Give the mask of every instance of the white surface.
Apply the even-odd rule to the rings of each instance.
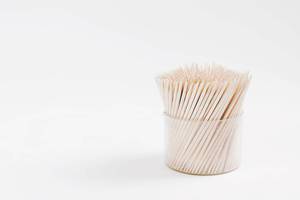
[[[53,199],[232,199],[299,199],[299,138],[299,85],[300,46],[299,1],[293,1],[164,1],[36,1],[0,1],[0,8],[0,199],[28,200]],[[179,64],[213,61],[241,70],[248,69],[254,74],[245,105],[243,149],[243,163],[240,169],[232,173],[220,176],[208,177],[189,176],[174,172],[163,165],[163,135],[162,104],[154,79],[157,74],[175,67]]]

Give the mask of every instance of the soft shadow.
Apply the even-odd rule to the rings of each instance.
[[[141,155],[137,157],[120,157],[112,158],[106,162],[96,168],[91,168],[87,173],[88,177],[98,179],[105,179],[109,181],[123,181],[127,182],[129,181],[156,180],[161,179],[172,178],[176,177],[176,172],[172,171],[168,168],[166,166],[163,161],[163,157],[159,155]]]
[[[139,155],[141,156],[119,157],[114,157],[104,161],[100,163],[94,162],[88,162],[79,166],[72,166],[72,170],[64,169],[64,177],[72,178],[72,180],[76,179],[82,181],[96,181],[108,183],[110,182],[113,183],[125,184],[137,182],[150,181],[165,180],[183,177],[187,175],[176,172],[168,168],[164,163],[163,157],[160,155]]]

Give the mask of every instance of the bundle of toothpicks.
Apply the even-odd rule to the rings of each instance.
[[[226,69],[225,67],[215,64],[206,64],[200,65],[194,64],[190,66],[182,67],[158,77],[157,81],[163,101],[166,127],[166,162],[169,167],[175,170],[189,174],[208,175],[225,173],[234,170],[239,166],[240,160],[240,135],[239,130],[241,117],[243,112],[242,105],[250,80],[250,73],[241,73]]]

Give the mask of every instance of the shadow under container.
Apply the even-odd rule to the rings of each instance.
[[[241,123],[241,116],[239,116],[222,120],[204,121],[190,120],[184,120],[171,117],[164,113],[165,123],[166,163],[169,168],[184,173],[196,175],[215,175],[229,172],[239,167],[241,158],[241,133],[240,129]]]

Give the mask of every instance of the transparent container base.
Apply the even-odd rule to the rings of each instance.
[[[194,121],[182,120],[165,115],[165,123],[166,161],[167,166],[172,169],[183,173],[197,175],[216,175],[230,172],[238,168],[240,163],[240,148],[241,144],[240,139],[240,131],[241,117],[229,118],[229,119],[213,121]]]

